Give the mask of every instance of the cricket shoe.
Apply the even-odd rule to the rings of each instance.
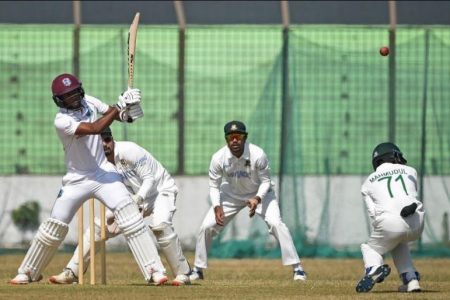
[[[416,279],[414,279],[410,281],[405,285],[401,285],[398,289],[399,292],[420,292],[421,290],[419,283],[420,282]]]
[[[56,284],[69,284],[78,283],[78,279],[70,268],[65,268],[60,274],[51,276],[48,280],[49,283]]]
[[[151,278],[150,283],[157,286],[164,285],[168,280],[168,278],[165,273],[161,272],[155,272],[153,273]]]
[[[189,275],[180,274],[176,276],[176,278],[172,281],[172,285],[175,286],[189,285],[191,283],[190,280]]]
[[[11,279],[8,283],[14,285],[23,285],[28,284],[33,282],[37,282],[43,279],[42,273],[36,281],[32,281],[30,276],[27,274],[17,274],[15,278]]]
[[[204,278],[203,272],[202,270],[195,267],[194,267],[190,273],[189,276],[190,281],[203,280]]]
[[[368,292],[372,289],[375,284],[375,283],[379,283],[383,282],[386,277],[390,274],[391,270],[391,268],[386,264],[379,266],[373,271],[372,271],[374,267],[369,268],[366,272],[366,274],[358,283],[356,287],[356,291],[359,293],[364,292]]]
[[[294,273],[293,280],[296,281],[306,281],[307,277],[305,272],[302,270],[295,270]]]

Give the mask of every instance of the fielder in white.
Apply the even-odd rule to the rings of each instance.
[[[302,267],[289,230],[281,218],[278,202],[269,173],[269,163],[266,155],[260,147],[246,142],[248,134],[245,125],[239,121],[230,121],[223,127],[227,144],[212,156],[209,172],[210,199],[213,205],[205,217],[201,226],[196,245],[195,258],[195,265],[190,276],[191,281],[204,278],[203,269],[207,268],[207,252],[214,237],[231,221],[234,216],[246,206],[250,207],[249,216],[252,217],[256,214],[264,220],[268,227],[269,232],[279,241],[283,265],[292,265],[294,273],[294,280],[306,280],[306,275]]]
[[[13,284],[28,284],[42,279],[42,272],[51,260],[68,231],[68,225],[80,206],[88,199],[94,197],[104,203],[113,213],[118,226],[124,234],[135,259],[141,270],[147,282],[154,282],[167,281],[165,271],[148,227],[145,223],[137,205],[132,199],[130,194],[113,165],[106,160],[99,134],[116,119],[123,121],[137,118],[129,108],[131,104],[139,104],[141,96],[139,89],[129,89],[119,96],[119,100],[114,108],[91,96],[85,95],[81,82],[74,76],[70,74],[61,74],[54,79],[51,87],[55,104],[60,108],[56,116],[54,123],[58,136],[62,143],[65,154],[65,161],[67,172],[62,181],[62,187],[55,201],[49,218],[41,224],[21,265],[18,270],[18,275],[9,282]],[[103,117],[96,119],[99,112]]]
[[[424,209],[422,204],[418,199],[418,188],[417,173],[415,169],[406,165],[407,162],[399,148],[395,144],[387,142],[377,145],[373,151],[372,160],[374,171],[366,180],[362,186],[361,190],[373,227],[372,233],[368,242],[361,245],[365,269],[365,276],[357,283],[356,292],[369,292],[375,284],[383,281],[389,274],[391,270],[389,266],[383,262],[383,255],[390,252],[399,275],[403,283],[399,288],[399,292],[415,292],[420,291],[419,281],[420,277],[413,264],[408,243],[418,239],[423,231]]]
[[[135,143],[126,141],[114,141],[110,128],[108,127],[101,134],[105,154],[109,162],[115,165],[117,170],[122,177],[124,183],[132,194],[133,199],[142,211],[144,217],[151,216],[150,227],[156,238],[160,248],[176,278],[172,281],[172,285],[178,286],[190,283],[189,277],[190,267],[183,253],[179,239],[173,228],[172,220],[176,209],[175,203],[178,190],[174,180],[163,166],[147,151]],[[78,280],[76,276],[79,270],[79,257],[77,248],[73,256],[61,274],[50,277],[49,282],[60,284],[70,284]],[[114,219],[112,212],[108,210],[106,214],[107,222],[107,238],[112,238],[122,233]],[[85,272],[90,259],[90,230],[86,229],[83,237],[84,243],[83,253]],[[95,240],[100,245],[100,220],[96,217]],[[101,247],[96,246],[96,251]]]

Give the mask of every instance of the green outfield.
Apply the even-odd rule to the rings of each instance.
[[[24,255],[0,255],[0,264],[2,268],[0,283],[0,299],[103,299],[226,299],[297,299],[305,297],[319,299],[348,299],[353,298],[378,299],[450,299],[450,259],[415,259],[416,267],[421,271],[423,292],[412,295],[396,293],[399,281],[395,270],[383,283],[375,286],[369,294],[357,294],[353,289],[362,272],[362,261],[358,259],[331,260],[321,259],[304,259],[304,265],[309,277],[307,282],[296,282],[292,280],[290,268],[282,266],[279,259],[269,260],[248,259],[236,260],[210,260],[210,268],[205,273],[206,279],[190,286],[176,287],[169,285],[158,287],[145,285],[137,266],[129,253],[107,253],[107,286],[74,285],[66,286],[49,285],[46,281],[47,276],[60,272],[71,254],[58,254],[44,273],[44,281],[26,286],[10,286],[7,282],[14,274]],[[393,265],[392,260],[388,259],[387,263]],[[188,255],[190,262],[193,255]]]

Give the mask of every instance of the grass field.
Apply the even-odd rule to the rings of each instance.
[[[56,256],[44,273],[44,281],[24,286],[12,286],[6,283],[15,273],[24,255],[0,255],[1,276],[0,281],[0,299],[122,299],[278,299],[298,299],[303,298],[328,299],[348,299],[353,298],[376,299],[450,299],[450,259],[416,259],[415,263],[422,276],[421,286],[424,292],[415,294],[404,294],[396,292],[399,284],[399,280],[395,269],[383,284],[376,285],[369,294],[358,294],[353,290],[362,273],[362,261],[357,259],[318,259],[308,258],[304,259],[304,267],[308,274],[308,282],[293,282],[290,267],[283,267],[280,260],[243,259],[239,260],[210,260],[210,268],[205,271],[205,279],[188,286],[177,287],[169,285],[159,287],[146,285],[130,253],[107,253],[107,286],[74,285],[51,285],[46,282],[48,276],[59,273],[68,261],[70,254],[56,254]],[[194,260],[191,253],[188,261]],[[392,260],[386,262],[393,266]],[[89,271],[85,277],[89,279]]]

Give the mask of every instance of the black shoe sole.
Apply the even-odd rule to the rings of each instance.
[[[369,276],[367,275],[362,278],[358,283],[355,289],[359,293],[368,292],[372,289],[375,284],[375,283],[379,283],[383,282],[386,277],[390,274],[391,270],[389,266],[385,264],[377,268],[377,269],[373,274]],[[376,277],[375,279],[373,278]]]

